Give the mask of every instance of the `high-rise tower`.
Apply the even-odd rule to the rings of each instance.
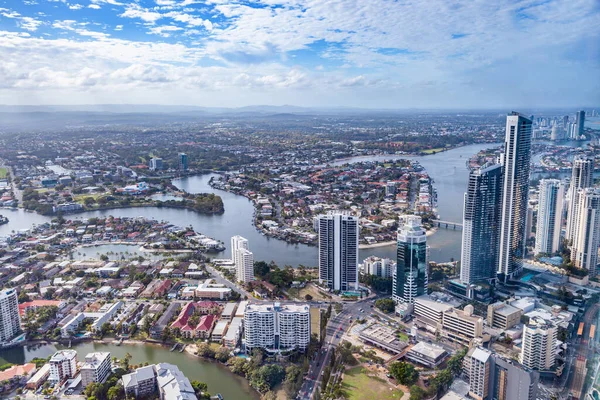
[[[325,284],[331,290],[358,290],[358,253],[359,223],[357,217],[341,213],[331,213],[326,215],[318,216],[319,251],[319,282]]]
[[[581,110],[583,111],[578,111],[576,114],[576,127],[575,131],[578,137],[584,134],[585,118],[585,111]]]
[[[254,261],[253,254],[248,247],[248,240],[240,236],[233,236],[231,240],[232,260],[236,269],[236,277],[239,282],[248,282],[254,280]]]
[[[528,199],[532,125],[532,121],[526,117],[516,112],[512,112],[507,116],[505,144],[503,159],[504,174],[501,229],[500,239],[499,263],[497,272],[499,277],[504,280],[510,279],[522,270],[522,259],[525,255],[525,235]]]
[[[18,307],[18,302],[17,291],[14,289],[9,289],[0,291],[0,346],[8,343],[13,339],[21,332],[20,323],[20,319]]]
[[[485,165],[479,169],[472,170],[469,175],[468,187],[464,197],[463,225],[460,280],[465,284],[485,280],[490,280],[496,278],[496,272],[498,264],[501,215],[503,172],[501,164]]]
[[[566,239],[571,242],[574,240],[574,225],[578,218],[578,210],[579,202],[578,198],[579,194],[579,189],[588,188],[592,186],[593,182],[594,160],[590,158],[580,157],[576,157],[573,162],[572,173],[569,190],[568,191],[568,209],[567,214]]]
[[[562,222],[564,199],[565,194],[564,183],[556,179],[541,179],[539,186],[539,195],[536,234],[535,254],[546,253],[551,254],[559,251]]]
[[[413,304],[416,297],[427,293],[428,273],[428,252],[426,240],[426,234],[421,224],[421,217],[410,215],[400,216],[400,224],[397,237],[397,263],[396,268],[393,272],[393,280],[392,297],[397,303]]]
[[[577,219],[574,224],[574,229],[573,240],[571,250],[571,259],[575,267],[588,270],[591,277],[596,276],[597,272],[598,256],[598,249],[600,245],[600,188],[588,188],[584,189],[579,189],[577,197],[579,203],[578,206]]]

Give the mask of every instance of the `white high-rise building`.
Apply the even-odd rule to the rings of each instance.
[[[469,396],[478,400],[484,400],[488,398],[491,383],[490,376],[492,372],[492,366],[493,362],[492,357],[492,353],[485,349],[481,348],[475,348],[469,357],[465,358],[465,362],[469,363],[468,367],[469,387]]]
[[[254,262],[253,253],[249,251],[248,240],[240,236],[235,236],[231,238],[232,260],[236,269],[236,277],[239,282],[248,282],[254,280]]]
[[[516,112],[512,112],[507,116],[505,146],[502,161],[504,171],[503,194],[501,217],[501,225],[498,272],[500,278],[507,280],[518,274],[522,268],[522,261],[525,255],[525,249],[526,240],[525,236],[528,200],[532,125],[532,120]]]
[[[541,318],[535,317],[530,320],[528,324],[523,327],[522,349],[519,358],[519,362],[529,369],[536,370],[549,370],[554,367],[556,357],[557,335],[557,328],[550,324]]]
[[[375,256],[371,256],[363,260],[363,270],[364,274],[368,275],[372,275],[384,278],[391,278],[393,269],[396,267],[396,262],[388,258],[383,258]]]
[[[590,158],[580,157],[576,157],[573,162],[572,172],[570,184],[567,197],[568,197],[567,224],[565,238],[570,242],[572,242],[574,238],[574,226],[578,218],[578,211],[579,201],[578,197],[579,193],[579,189],[588,188],[592,186],[593,182],[594,160]]]
[[[48,379],[52,382],[61,382],[68,378],[73,378],[77,372],[77,352],[74,350],[62,350],[55,353],[51,358],[49,362],[50,366],[50,373]]]
[[[337,212],[319,216],[318,218],[319,250],[319,282],[326,285],[329,289],[339,291],[354,290],[358,290],[358,256],[359,224],[357,217]]]
[[[245,309],[244,320],[244,339],[246,350],[249,354],[255,348],[261,348],[272,353],[295,349],[305,351],[309,345],[311,333],[310,314],[310,307],[306,304],[283,304],[278,303],[268,304],[263,303],[259,304],[248,304]]]
[[[400,216],[400,223],[397,236],[397,260],[396,267],[393,272],[393,277],[392,298],[396,303],[413,304],[416,297],[420,296],[427,293],[428,275],[428,251],[426,233],[421,223],[421,217],[410,215]]]
[[[80,369],[83,387],[87,387],[89,384],[94,382],[103,383],[110,374],[112,365],[111,361],[110,352],[93,352],[86,355],[84,362]]]
[[[9,289],[0,291],[0,345],[4,345],[7,344],[17,336],[21,332],[20,323],[21,324],[18,307],[18,297],[15,289]]]
[[[561,234],[565,187],[564,183],[556,179],[541,179],[539,186],[539,196],[536,233],[535,254],[545,253],[552,254],[559,251]]]
[[[598,256],[598,249],[600,245],[600,188],[593,189],[587,188],[579,190],[576,197],[579,203],[577,207],[577,219],[574,224],[574,232],[571,250],[571,259],[575,267],[588,270],[591,277],[596,276],[597,272]]]

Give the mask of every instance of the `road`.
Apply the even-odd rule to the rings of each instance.
[[[253,298],[252,294],[247,291],[234,283],[225,278],[221,272],[217,270],[213,267],[207,264],[206,269],[212,276],[212,277],[217,283],[222,284],[236,292],[240,294],[242,297],[245,296],[249,299]]]
[[[585,377],[587,372],[586,363],[588,359],[593,359],[594,351],[593,341],[589,341],[589,334],[591,325],[596,324],[597,320],[598,311],[600,308],[600,304],[593,304],[586,312],[583,319],[585,325],[583,334],[581,338],[576,338],[574,343],[575,353],[572,357],[575,359],[575,368],[570,368],[569,373],[568,381],[570,381],[570,385],[565,385],[566,389],[568,386],[571,397],[577,399],[581,399],[584,392]]]
[[[310,364],[308,373],[299,392],[298,399],[305,400],[309,400],[313,398],[315,391],[320,385],[321,377],[325,367],[329,363],[332,351],[341,341],[343,335],[349,328],[352,322],[358,318],[368,315],[370,308],[369,306],[374,302],[377,297],[374,296],[351,303],[345,303],[342,311],[338,314],[331,317],[327,325],[326,332],[326,336],[323,342],[323,345],[317,356]]]

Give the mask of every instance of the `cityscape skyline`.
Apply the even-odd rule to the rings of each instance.
[[[257,2],[210,2],[201,4],[193,0],[162,0],[127,3],[114,0],[77,0],[66,2],[31,1],[20,2],[0,1],[0,56],[7,61],[0,72],[4,84],[0,91],[0,104],[103,104],[116,102],[224,106],[241,106],[255,104],[293,104],[305,106],[418,107],[478,107],[581,106],[598,102],[600,68],[597,43],[600,32],[600,12],[594,0],[530,2],[505,0],[491,4],[482,1],[451,5],[442,2],[399,3],[382,0],[365,4],[279,0],[265,4]]]

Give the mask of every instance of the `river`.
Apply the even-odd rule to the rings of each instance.
[[[191,193],[211,192],[223,197],[225,212],[220,215],[203,215],[189,210],[152,207],[115,209],[81,213],[68,217],[75,218],[103,217],[108,215],[130,217],[140,216],[167,221],[183,227],[191,225],[195,230],[223,242],[228,249],[216,256],[220,258],[230,257],[229,243],[232,236],[239,235],[246,237],[256,260],[274,261],[279,265],[297,266],[301,264],[309,266],[317,266],[317,248],[299,244],[290,244],[277,239],[272,239],[259,233],[252,224],[252,217],[254,210],[252,203],[244,197],[210,187],[208,183],[214,173],[173,180],[174,186]],[[468,174],[466,163],[469,158],[480,150],[499,146],[499,144],[475,144],[425,156],[396,156],[390,155],[357,157],[335,161],[335,165],[371,160],[378,161],[400,158],[405,158],[419,161],[433,180],[438,196],[437,211],[442,220],[462,222],[463,196],[467,186]],[[461,245],[461,230],[448,230],[443,228],[427,238],[430,249],[430,260],[441,262],[460,259]],[[50,218],[21,210],[2,209],[0,212],[9,218],[10,223],[0,226],[0,236],[7,236],[13,231],[30,228],[32,224],[39,224],[49,221]],[[370,255],[375,255],[396,259],[396,249],[394,245],[360,250],[359,256],[361,260]]]
[[[202,360],[186,353],[170,352],[168,348],[157,345],[141,344],[137,345],[129,344],[120,345],[86,342],[71,347],[78,352],[78,360],[82,361],[87,353],[97,351],[107,351],[111,353],[111,357],[124,358],[126,353],[132,354],[131,364],[142,364],[146,362],[150,364],[164,362],[177,365],[190,381],[195,380],[207,383],[210,394],[221,393],[226,400],[254,400],[259,398],[255,391],[250,387],[245,379],[230,372],[227,367],[217,363]],[[36,357],[47,358],[63,347],[52,345],[33,346],[19,347],[3,350],[0,356],[0,365],[7,363],[23,364]]]

